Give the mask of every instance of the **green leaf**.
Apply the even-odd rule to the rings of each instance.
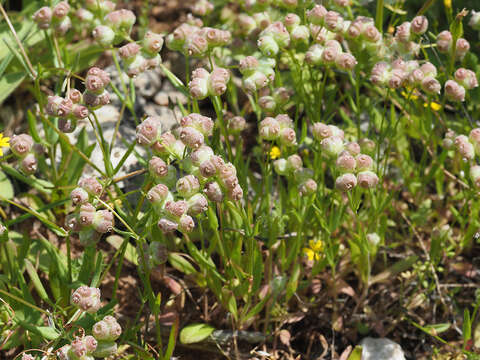
[[[451,326],[451,324],[447,323],[440,323],[438,324],[434,324],[425,326],[424,329],[429,333],[433,335],[439,334],[448,330]]]
[[[0,163],[0,165],[5,172],[11,176],[17,179],[42,192],[46,194],[51,194],[51,189],[55,188],[53,184],[45,180],[39,179],[32,177],[28,177],[21,173],[13,167],[5,163]]]
[[[97,287],[99,282],[103,266],[103,254],[100,252],[99,251],[97,257],[96,261],[95,268],[93,276],[90,287]]]
[[[188,344],[197,343],[202,341],[209,337],[213,332],[215,328],[207,324],[197,323],[199,324],[192,324],[185,327],[181,330],[180,335],[180,342],[183,344]]]
[[[463,36],[463,22],[462,24],[463,16],[457,15],[455,19],[451,24],[450,27],[450,31],[452,35],[452,37],[455,41]]]
[[[265,296],[262,300],[255,305],[245,316],[242,320],[245,322],[249,320],[251,318],[259,313],[264,307],[267,301],[271,299],[270,298],[269,296]]]
[[[235,322],[238,318],[238,309],[236,300],[234,295],[233,292],[225,288],[221,290],[221,299],[224,306],[232,315],[235,320]]]
[[[356,346],[348,358],[348,360],[362,360],[362,350],[363,350],[362,346]]]
[[[169,359],[172,357],[176,342],[177,334],[178,336],[179,319],[180,318],[176,317],[172,326],[170,332],[167,349],[165,353],[164,359]]]
[[[27,73],[23,72],[16,72],[5,74],[0,77],[0,104],[20,85],[27,75]]]
[[[187,275],[189,275],[197,273],[196,269],[194,268],[192,264],[188,261],[179,253],[169,253],[168,256],[168,260],[173,267]]]
[[[471,339],[471,333],[472,327],[470,313],[468,309],[465,309],[464,312],[463,331],[463,340],[465,345],[467,341]]]
[[[60,335],[60,334],[55,328],[47,326],[38,326],[36,327],[35,327],[38,333],[44,338],[48,340],[53,340],[57,339]]]
[[[44,142],[39,135],[37,131],[37,120],[33,113],[29,109],[27,112],[27,119],[29,126],[30,133],[35,142],[38,143],[43,144]]]
[[[14,191],[13,186],[10,180],[3,171],[0,171],[0,194],[1,194],[7,199],[12,199],[14,195]]]
[[[13,205],[34,216],[43,223],[55,233],[60,236],[64,237],[68,235],[68,234],[65,230],[54,223],[41,214],[35,210],[16,203],[0,195],[0,200],[5,201],[12,205]]]
[[[138,266],[138,257],[136,248],[131,244],[127,242],[125,253],[125,259],[135,265]],[[112,235],[107,237],[106,241],[111,245],[117,250],[119,250],[124,242],[124,238],[120,236],[116,235]]]
[[[50,302],[46,291],[38,275],[36,270],[31,262],[27,259],[25,259],[25,267],[34,286],[40,298],[46,302]]]
[[[386,4],[383,6],[392,12],[399,15],[406,15],[407,13],[408,12],[400,8],[394,7],[388,4]]]
[[[4,58],[0,64],[0,78],[1,78],[3,74],[7,67],[10,63],[13,58],[14,57],[12,53],[10,53]]]
[[[286,291],[286,300],[288,301],[293,295],[296,291],[298,286],[299,276],[300,278],[301,270],[300,263],[295,263],[293,271],[287,284]]]

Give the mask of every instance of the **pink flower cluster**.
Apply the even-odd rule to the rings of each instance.
[[[122,58],[127,67],[127,71],[128,76],[133,77],[146,70],[155,68],[157,66],[162,62],[159,53],[163,46],[163,36],[150,31],[148,31],[145,35],[141,44],[135,42],[131,42],[123,46],[118,49],[119,56]]]
[[[469,136],[463,135],[456,135],[451,129],[446,133],[445,138],[443,142],[444,147],[448,149],[454,147],[457,153],[466,161],[470,161],[474,160],[476,155],[479,156],[480,154],[480,128],[475,128],[470,131]]]
[[[40,29],[47,30],[45,29],[53,28],[56,33],[60,35],[64,35],[70,29],[72,24],[69,16],[70,6],[67,1],[62,1],[53,7],[53,8],[45,6],[36,11],[33,16],[33,19],[37,24]]]
[[[375,58],[383,56],[386,52],[382,35],[375,26],[373,19],[362,16],[358,16],[352,21],[345,20],[338,12],[333,11],[329,11],[321,5],[316,5],[307,12],[307,18],[309,22],[310,33],[315,42],[321,45],[330,40],[336,40],[340,42],[344,40],[348,40],[348,45],[351,50],[359,51],[366,50]]]
[[[271,95],[264,95],[260,97],[258,102],[260,107],[264,110],[267,115],[275,115],[284,112],[286,105],[290,99],[292,95],[292,91],[284,87],[281,87],[274,89]],[[264,93],[263,89],[260,93]]]
[[[458,135],[450,129],[447,132],[443,141],[443,145],[447,150],[454,149],[456,154],[460,156],[462,160],[470,164],[469,175],[473,184],[476,188],[480,188],[480,165],[474,163],[476,156],[480,156],[480,128],[475,128],[470,131],[468,136],[462,134]]]
[[[72,344],[65,345],[57,351],[57,355],[59,359],[64,360],[87,360],[93,359],[94,352],[96,351],[98,343],[94,337],[90,335],[85,336],[75,338],[71,343]]]
[[[80,20],[86,22],[92,29],[92,36],[102,47],[109,47],[113,44],[117,44],[129,38],[132,28],[136,21],[136,16],[132,11],[125,9],[114,10],[115,8],[115,4],[108,1],[100,1],[99,4],[100,9],[99,9],[92,14],[88,10],[82,9],[77,10],[76,15]],[[93,14],[102,14],[108,12],[102,19],[102,17],[98,18]],[[98,7],[95,3],[89,8]]]
[[[186,55],[199,57],[201,58],[214,48],[224,46],[230,43],[231,39],[231,34],[229,31],[208,27],[201,27],[187,23],[183,23],[170,34],[166,38],[166,44],[169,49],[182,52]]]
[[[286,158],[277,159],[272,163],[276,173],[280,175],[285,176],[294,182],[298,188],[299,193],[303,196],[311,195],[316,193],[317,189],[317,184],[313,177],[313,172],[309,169],[303,167],[303,162],[300,156],[296,154],[293,154]]]
[[[35,173],[37,169],[37,160],[35,155],[33,138],[27,134],[21,134],[19,135],[14,135],[10,141],[10,147],[12,152],[20,161],[20,167],[21,171],[28,175]]]
[[[207,15],[213,11],[214,7],[214,5],[207,0],[197,0],[191,7],[191,9],[192,13],[198,16],[203,16]]]
[[[103,192],[103,187],[96,178],[90,177],[79,180],[78,187],[73,190],[70,195],[72,203],[76,208],[75,213],[70,215],[67,219],[67,225],[71,230],[79,232],[86,237],[93,235],[94,238],[98,238],[100,234],[101,234],[113,231],[114,221],[113,214],[107,210],[97,210],[95,206],[96,200]]]
[[[320,142],[321,150],[329,157],[335,157],[339,155],[344,149],[344,132],[335,125],[328,125],[318,122],[319,123],[314,123],[311,129],[314,139]]]
[[[207,210],[208,206],[208,201],[221,202],[225,196],[234,201],[240,200],[243,196],[243,191],[239,184],[235,167],[230,163],[225,163],[223,159],[215,154],[211,148],[205,145],[205,139],[212,135],[214,125],[212,119],[195,113],[181,118],[180,126],[176,131],[178,138],[170,131],[160,135],[161,124],[158,118],[148,118],[137,127],[137,142],[150,147],[156,156],[153,156],[149,162],[149,168],[150,172],[158,183],[149,190],[147,197],[160,217],[158,225],[165,234],[176,230],[186,233],[193,231],[195,225],[193,217]],[[182,168],[187,174],[181,178],[177,178],[177,169],[171,164],[167,164],[171,160],[176,160],[183,164]],[[176,196],[169,190],[175,188]]]
[[[239,35],[248,36],[261,31],[271,24],[271,20],[269,14],[266,12],[258,12],[251,15],[245,13],[241,13],[236,17],[235,22],[238,28]]]
[[[306,25],[302,25],[300,17],[296,14],[290,13],[285,16],[284,20],[284,24],[287,29],[289,33],[292,44],[308,43],[310,36],[310,30]]]
[[[324,45],[316,44],[312,45],[309,49],[305,55],[305,59],[307,63],[314,65],[334,65],[338,68],[346,71],[351,70],[357,65],[357,61],[352,54],[343,52],[341,44],[335,40],[327,40]]]
[[[192,72],[192,78],[188,85],[191,96],[196,99],[203,99],[209,96],[219,96],[225,93],[227,89],[227,85],[230,79],[230,72],[226,69],[217,67],[210,73],[203,68],[198,68]]]
[[[47,100],[47,104],[45,110],[48,115],[60,118],[59,125],[59,129],[64,132],[70,132],[74,131],[78,120],[86,118],[89,114],[89,111],[97,109],[110,102],[110,94],[105,88],[110,82],[110,78],[107,72],[97,67],[93,67],[88,70],[85,80],[85,90],[83,94],[78,89],[70,89],[65,99],[57,95],[49,96]]]
[[[335,185],[338,190],[345,191],[349,191],[358,185],[364,188],[375,188],[379,181],[378,177],[373,171],[373,160],[369,155],[361,153],[362,149],[360,145],[356,142],[351,142],[345,143],[344,136],[344,132],[335,125],[328,125],[321,123],[315,123],[312,127],[312,133],[315,140],[320,141],[320,147],[327,157],[335,159],[336,170],[342,174],[337,177]],[[372,152],[372,145],[370,141],[364,141],[364,149],[368,152]]]
[[[451,52],[453,44],[453,37],[450,31],[445,30],[441,32],[437,35],[437,48],[439,52],[447,54]],[[455,57],[461,60],[466,54],[470,50],[470,45],[468,41],[464,38],[460,38],[456,40],[455,49]]]
[[[428,19],[424,16],[417,16],[410,22],[405,22],[398,26],[396,28],[394,39],[396,47],[399,53],[404,54],[418,54],[420,48],[418,44],[414,40],[425,33],[428,28]]]
[[[180,122],[181,127],[179,132],[179,136],[183,143],[188,147],[192,149],[197,149],[205,143],[205,138],[211,136],[213,132],[214,124],[211,118],[194,113],[189,115],[182,118]]]
[[[445,84],[445,93],[448,99],[452,101],[458,102],[462,102],[465,100],[466,90],[471,90],[478,86],[478,81],[475,73],[471,70],[463,68],[456,69],[454,76],[454,80],[448,80]]]
[[[112,316],[106,316],[100,321],[95,324],[92,328],[92,333],[94,337],[98,340],[110,341],[114,341],[118,339],[122,332],[121,326],[118,323],[116,319]]]
[[[72,294],[70,299],[72,304],[81,310],[92,314],[96,313],[100,309],[101,305],[101,293],[99,288],[90,287],[86,286],[81,286],[75,290]]]
[[[361,187],[366,188],[374,188],[378,184],[379,179],[375,172],[373,172],[373,159],[368,155],[359,153],[360,147],[357,143],[350,143],[346,146],[346,150],[342,151],[336,161],[336,167],[339,172],[343,174],[336,178],[335,186],[338,190],[345,192],[354,188],[357,184]]]
[[[196,216],[208,209],[208,199],[215,202],[222,202],[225,192],[231,200],[238,201],[243,197],[243,191],[239,185],[235,167],[230,163],[225,163],[221,157],[215,155],[210,147],[204,145],[191,153],[190,157],[186,159],[189,164],[189,174],[179,178],[174,186],[177,194],[181,199],[176,201],[168,186],[162,183],[156,185],[148,192],[147,197],[157,211],[161,216],[158,225],[163,232],[167,233],[177,230],[184,232],[191,232],[195,226],[192,216]]]
[[[226,120],[227,118],[227,123],[226,128],[229,134],[236,135],[237,135],[243,131],[247,128],[247,124],[246,119],[240,116],[234,116],[231,114],[227,113]]]
[[[271,82],[275,79],[275,73],[274,68],[276,63],[274,59],[266,58],[265,57],[257,58],[253,56],[247,56],[240,61],[239,65],[239,69],[243,76],[243,86],[247,92],[252,93],[264,88]]]
[[[265,140],[274,141],[278,141],[279,145],[280,144],[288,147],[297,145],[296,135],[293,122],[289,116],[285,114],[281,114],[274,117],[268,117],[261,121],[259,125],[259,134],[261,139]]]
[[[106,26],[110,27],[115,33],[119,33],[129,35],[132,29],[132,28],[136,21],[136,16],[132,11],[125,9],[121,9],[110,12],[103,19]]]
[[[116,341],[122,333],[122,328],[114,317],[108,315],[93,325],[92,330],[92,335],[84,335],[81,337],[77,337],[69,344],[65,345],[57,350],[56,354],[60,359],[69,360],[89,360],[95,358],[101,358],[113,355],[117,352],[117,346]],[[101,308],[101,296],[100,289],[94,287],[80,286],[71,294],[71,303],[83,311],[94,314]]]
[[[385,62],[380,62],[375,65],[372,70],[370,79],[374,84],[384,86],[395,89],[405,86],[409,86],[411,88],[420,88],[428,94],[438,94],[441,89],[441,85],[436,78],[437,74],[437,69],[433,64],[426,62],[421,65],[415,60],[405,61],[401,59],[397,59],[391,65]]]
[[[258,46],[260,50],[265,56],[269,57],[273,57],[278,54],[279,50],[289,46],[290,42],[290,35],[287,29],[283,23],[278,21],[271,24],[262,31],[257,42]]]

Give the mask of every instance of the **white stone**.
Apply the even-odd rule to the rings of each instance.
[[[362,340],[360,344],[363,348],[362,353],[362,360],[405,360],[404,353],[400,345],[393,341],[386,338],[375,338],[367,337]]]

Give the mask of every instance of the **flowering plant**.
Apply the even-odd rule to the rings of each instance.
[[[152,357],[168,359],[190,343],[214,341],[225,356],[239,358],[257,356],[259,344],[270,358],[309,358],[322,347],[346,360],[358,336],[370,332],[382,336],[397,336],[397,326],[387,329],[379,316],[392,316],[399,328],[432,334],[437,308],[441,308],[442,322],[456,317],[457,290],[474,286],[466,266],[478,244],[480,128],[475,115],[479,111],[478,66],[476,38],[480,23],[479,13],[465,9],[455,13],[450,1],[440,5],[430,1],[418,10],[403,2],[362,2],[346,0],[316,1],[278,0],[196,0],[178,24],[148,29],[148,11],[133,4],[126,9],[108,0],[55,1],[24,8],[31,25],[41,36],[35,43],[12,24],[10,15],[0,6],[11,35],[7,43],[12,55],[1,63],[0,72],[18,70],[25,85],[15,90],[29,101],[18,117],[25,120],[0,128],[0,307],[0,347],[27,358],[88,359],[110,357]],[[480,302],[467,293],[473,311],[464,311],[462,354],[472,355],[472,329]],[[334,334],[317,346],[303,334],[295,335],[296,327],[307,327],[314,334]],[[382,299],[386,296],[404,315],[392,314]],[[346,336],[340,344],[334,342],[336,331]],[[438,21],[435,12],[443,12],[448,21]],[[458,334],[448,334],[448,341],[457,341]],[[320,313],[320,326],[310,320]]]

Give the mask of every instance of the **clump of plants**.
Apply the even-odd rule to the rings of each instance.
[[[138,14],[107,0],[35,2],[24,11],[36,32],[43,34],[36,45],[45,56],[31,57],[35,51],[11,24],[8,13],[10,56],[1,61],[0,74],[11,68],[21,72],[31,101],[21,124],[0,134],[0,263],[0,348],[21,359],[169,358],[188,344],[210,340],[228,357],[310,358],[317,352],[345,360],[363,335],[402,338],[398,332],[414,332],[436,346],[442,343],[458,344],[458,354],[473,359],[480,343],[475,324],[479,302],[469,293],[470,304],[458,298],[474,283],[469,274],[458,275],[460,264],[478,249],[480,165],[480,141],[476,39],[467,40],[467,33],[478,35],[479,13],[429,1],[414,14],[402,1],[392,4],[379,0],[366,7],[355,1],[239,0],[195,0],[185,21],[167,33],[157,33],[147,28],[146,10]],[[135,79],[158,70],[184,99],[170,104],[176,125],[170,127],[163,117],[138,112]],[[316,334],[332,332],[328,340],[306,346],[307,334],[294,334],[302,326]],[[135,269],[136,288],[123,292],[125,269]],[[121,314],[125,296],[137,305],[135,316]],[[115,132],[107,134],[102,115],[115,115]],[[120,171],[129,157],[136,157],[136,168],[125,174]],[[111,160],[118,141],[125,146],[118,163]],[[120,127],[135,129],[135,140],[122,138]],[[449,21],[437,22],[428,12],[443,11]],[[390,312],[383,299],[389,291],[395,311]],[[394,326],[379,326],[378,317],[384,316]],[[101,162],[91,156],[96,147],[102,153]],[[168,67],[171,58],[186,67]],[[104,287],[108,296],[100,299]]]

